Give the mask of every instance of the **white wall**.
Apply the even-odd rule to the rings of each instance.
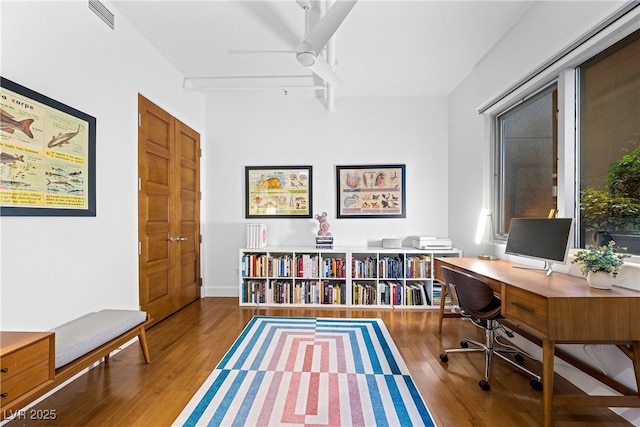
[[[137,94],[142,94],[204,135],[204,100],[201,95],[182,92],[182,78],[113,8],[106,4],[116,15],[115,31],[106,26],[87,6],[87,2],[70,1],[66,2],[1,2],[1,75],[20,84],[82,111],[97,118],[97,216],[88,218],[1,217],[1,330],[39,330],[48,329],[90,311],[105,308],[138,308],[137,201]]]
[[[238,295],[238,249],[246,245],[245,228],[248,222],[267,222],[269,245],[314,245],[314,236],[318,229],[316,219],[272,219],[261,221],[245,219],[244,190],[244,167],[260,165],[313,165],[313,214],[327,212],[335,246],[354,246],[379,245],[382,238],[406,238],[411,235],[426,234],[445,237],[448,229],[447,214],[447,103],[446,98],[397,97],[393,98],[337,98],[335,113],[326,113],[319,102],[307,95],[262,93],[211,93],[207,97],[207,140],[204,153],[203,202],[205,206],[203,258],[204,294],[209,295]],[[405,219],[336,219],[335,166],[357,164],[387,164],[406,163],[407,210]]]

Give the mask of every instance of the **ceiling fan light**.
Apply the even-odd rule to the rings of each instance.
[[[296,0],[297,4],[303,9],[312,9],[314,5],[314,1],[312,0]]]
[[[298,61],[301,65],[309,67],[310,66],[314,65],[316,61],[316,55],[311,52],[298,52],[296,56]]]

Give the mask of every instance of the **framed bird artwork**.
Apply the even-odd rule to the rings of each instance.
[[[336,190],[337,218],[406,218],[405,164],[397,164],[395,165],[362,165],[336,166]]]

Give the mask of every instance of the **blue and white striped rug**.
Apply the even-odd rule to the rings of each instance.
[[[307,318],[255,316],[248,324],[222,360],[175,421],[173,426],[431,426],[435,426],[433,419],[417,389],[402,358],[381,319],[353,319]]]

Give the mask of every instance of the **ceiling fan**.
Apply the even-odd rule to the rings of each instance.
[[[340,85],[341,81],[329,63],[322,57],[321,53],[358,0],[337,0],[327,11],[316,25],[311,30],[309,15],[311,10],[319,0],[296,0],[297,4],[305,11],[305,34],[304,38],[297,46],[296,51],[288,50],[229,50],[230,53],[295,53],[297,61],[327,83],[335,87]]]

